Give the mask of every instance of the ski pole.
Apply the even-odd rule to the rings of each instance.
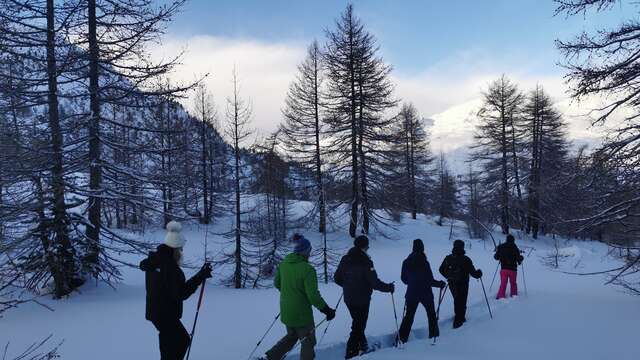
[[[301,344],[305,341],[311,336],[315,334],[315,330],[317,330],[323,323],[328,322],[326,318],[319,323],[315,326],[312,332],[301,339],[298,340],[293,348],[284,354],[282,358],[279,360],[285,359],[291,351],[295,350]]]
[[[526,282],[524,266],[524,263],[521,263],[522,270],[522,274],[523,282],[525,290],[525,295],[528,296],[528,294]]]
[[[193,341],[197,322],[203,298],[206,281],[206,280],[202,282],[202,283],[199,296],[195,317],[190,336],[190,340],[188,349],[187,351],[186,360],[189,360],[190,354],[190,350],[192,346]]]
[[[317,345],[318,346],[322,343],[324,338],[327,333],[329,327],[331,323],[331,321],[329,321],[324,331],[322,336],[321,336],[320,340]],[[342,293],[338,300],[334,309],[337,311],[343,297],[344,293]]]
[[[500,262],[498,262],[498,263],[494,272],[494,273],[490,287],[490,292],[495,281],[498,270],[500,266]]]
[[[391,296],[392,302],[396,328],[396,334],[398,339],[400,339],[399,336],[399,331],[397,314],[395,304],[394,294],[392,291]]]
[[[200,309],[202,304],[205,287],[206,281],[206,277],[202,282],[200,291],[197,306],[195,317],[190,336],[190,340],[186,356],[186,360],[189,360],[190,352],[192,345],[195,333],[196,325],[198,320],[199,314]],[[208,229],[206,229],[204,238],[205,242],[205,252],[204,256],[205,260],[205,267],[208,264],[207,259],[207,247]]]
[[[491,310],[488,299],[484,285],[482,278],[481,276],[480,279],[479,279],[481,283],[485,299],[490,315],[490,318],[493,319]]]
[[[267,330],[260,339],[257,343],[250,355],[249,354],[248,360],[250,360],[254,354],[255,352],[261,344],[264,339],[268,334],[271,330],[280,316],[280,313],[277,314],[277,315],[271,323]]]
[[[444,288],[440,289],[439,298],[438,304],[436,312],[436,322],[440,321],[439,320],[439,315],[441,303],[442,303],[446,294],[446,292],[448,288],[448,284],[446,284]],[[437,340],[437,335],[434,339],[433,343],[435,346],[435,344]]]

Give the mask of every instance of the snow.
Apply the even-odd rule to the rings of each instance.
[[[434,347],[426,338],[426,315],[423,309],[418,310],[410,341],[400,349],[389,347],[396,330],[390,294],[374,293],[372,301],[367,334],[371,342],[380,340],[384,348],[361,358],[370,360],[403,359],[500,359],[516,357],[520,360],[547,358],[637,360],[639,353],[633,345],[637,339],[637,322],[640,317],[638,298],[622,292],[616,287],[603,285],[605,279],[600,276],[575,276],[562,272],[598,270],[619,265],[607,256],[607,247],[599,243],[562,240],[561,254],[581,260],[560,263],[559,270],[544,265],[544,258],[555,252],[554,240],[545,238],[532,241],[518,236],[517,244],[536,248],[525,261],[527,295],[519,272],[520,297],[498,301],[494,299],[498,282],[489,290],[496,263],[493,259],[491,240],[468,239],[463,224],[455,223],[454,238],[465,239],[467,252],[477,267],[482,269],[494,318],[490,319],[479,281],[471,280],[467,322],[461,329],[452,330],[452,298],[448,293],[442,306],[440,320],[441,336]],[[144,318],[144,274],[136,269],[123,269],[124,282],[114,289],[101,284],[86,284],[81,292],[63,301],[41,300],[56,310],[52,312],[35,304],[28,304],[6,314],[0,321],[0,344],[10,343],[7,359],[33,342],[52,334],[55,341],[65,340],[60,351],[63,359],[159,359],[156,330]],[[246,359],[257,342],[278,312],[278,292],[274,289],[248,290],[229,289],[210,281],[207,285],[191,355],[192,360],[221,359]],[[372,236],[370,253],[382,281],[396,281],[395,307],[401,318],[405,286],[400,283],[400,264],[410,251],[412,239],[421,238],[425,241],[427,255],[435,274],[441,261],[450,252],[449,225],[437,226],[432,218],[420,216],[416,221],[405,217],[397,232],[389,231],[390,240],[380,236]],[[350,319],[344,304],[339,304],[336,320],[332,321],[323,342],[316,347],[317,359],[341,359],[350,328]],[[182,231],[188,240],[185,256],[189,264],[200,265],[203,257],[204,229],[192,224]],[[216,235],[229,226],[231,219],[226,219],[211,228],[208,237],[210,256],[218,254],[224,247],[225,240]],[[255,353],[262,354],[284,334],[284,327],[278,322]],[[328,303],[334,306],[340,295],[340,288],[334,284],[320,284],[320,291]],[[330,244],[343,249],[349,244],[348,234],[343,230],[328,235]],[[184,325],[191,330],[197,295],[185,302]],[[148,241],[161,242],[164,231],[154,231],[143,236]],[[320,235],[309,230],[306,235],[317,245]],[[229,269],[216,269],[214,278],[220,278]],[[318,341],[325,329],[324,325],[317,330]],[[316,322],[322,321],[323,315],[316,311]],[[195,268],[184,269],[187,275],[194,274]],[[288,359],[297,359],[296,348]],[[127,258],[133,263],[141,258]]]

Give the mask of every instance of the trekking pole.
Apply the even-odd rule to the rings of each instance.
[[[206,278],[202,282],[199,295],[195,317],[190,336],[189,346],[188,347],[186,356],[186,360],[189,360],[190,352],[194,338],[197,321],[198,321],[199,313],[203,301],[204,289],[205,291]],[[208,229],[206,229],[205,234],[205,265],[208,264],[207,259],[207,241]]]
[[[522,270],[522,274],[523,282],[525,290],[525,296],[528,296],[528,294],[526,282],[524,267],[524,263],[521,263]]]
[[[494,273],[490,287],[490,292],[495,281],[498,270],[500,266],[500,262],[498,262],[498,263],[494,272]]]
[[[260,339],[257,343],[250,355],[249,354],[248,360],[250,360],[254,354],[255,352],[261,344],[262,342],[271,330],[280,316],[280,313],[277,314],[277,315],[271,323],[267,330]]]
[[[438,304],[436,312],[436,322],[440,321],[439,320],[439,315],[441,303],[442,303],[446,294],[448,288],[448,284],[446,284],[444,288],[440,289],[439,298]],[[437,340],[437,336],[435,337],[434,338],[433,345],[435,345]]]
[[[491,310],[488,299],[485,289],[484,284],[481,276],[480,279],[479,279],[481,283],[484,295],[488,309],[490,314],[490,318],[493,319]]]
[[[317,345],[318,347],[323,341],[323,340],[327,333],[329,327],[331,323],[331,321],[329,321]],[[334,309],[337,311],[343,297],[344,293],[342,293],[338,300]]]
[[[288,351],[282,356],[280,360],[285,359],[288,355],[290,352],[294,350],[311,336],[315,333],[315,329],[316,331],[323,323],[328,322],[326,318],[319,323],[315,326],[313,332],[312,332],[301,339],[298,340],[295,345],[292,349]]]
[[[190,355],[190,351],[194,336],[199,313],[203,298],[206,281],[203,281],[201,286],[195,317],[190,336],[190,341],[189,346],[187,351],[186,360],[188,360]]]
[[[399,331],[397,314],[395,304],[394,294],[392,291],[391,296],[393,305],[394,319],[395,317],[396,333],[397,339],[401,339],[399,337]],[[399,345],[399,342],[398,343]]]

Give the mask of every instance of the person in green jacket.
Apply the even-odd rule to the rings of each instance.
[[[286,326],[287,334],[265,354],[267,360],[281,360],[294,347],[297,342],[301,340],[301,360],[311,360],[315,358],[314,347],[316,343],[314,318],[313,317],[312,305],[325,314],[328,321],[332,320],[335,316],[335,310],[328,306],[319,292],[316,271],[308,262],[312,246],[309,241],[300,234],[294,234],[293,239],[295,243],[294,252],[286,256],[280,264],[277,270],[274,282],[275,286],[280,292],[280,320]]]

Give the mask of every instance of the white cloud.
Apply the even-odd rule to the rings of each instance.
[[[174,56],[184,50],[182,64],[175,69],[170,78],[176,81],[190,81],[205,74],[209,74],[205,82],[215,99],[221,121],[224,121],[224,110],[226,106],[226,99],[232,92],[231,72],[235,65],[239,76],[242,96],[253,105],[253,127],[263,134],[273,131],[281,120],[281,109],[289,83],[295,77],[297,64],[305,57],[306,45],[291,43],[268,43],[251,40],[230,39],[208,36],[196,36],[187,39],[177,38],[168,38],[158,47],[152,50],[152,58],[159,59]],[[184,100],[186,107],[191,109],[191,100]]]
[[[477,120],[474,116],[481,103],[481,92],[487,88],[488,84],[504,73],[520,86],[524,91],[534,88],[536,84],[541,84],[557,102],[559,109],[563,111],[569,124],[569,136],[581,143],[592,143],[602,135],[602,130],[590,128],[590,121],[585,115],[595,102],[572,103],[566,94],[566,85],[557,70],[536,60],[517,55],[500,57],[474,48],[429,65],[420,71],[404,72],[400,69],[395,69],[391,76],[396,85],[396,96],[402,100],[413,102],[423,115],[433,120],[431,129],[433,150],[454,154],[454,162],[461,162],[465,156],[465,150],[472,142],[473,130]],[[307,44],[282,42],[266,42],[247,39],[232,39],[209,36],[196,36],[188,38],[169,38],[151,52],[155,59],[170,57],[185,49],[182,65],[170,76],[175,80],[188,81],[207,73],[211,74],[206,80],[207,87],[213,92],[222,121],[227,96],[231,93],[231,72],[234,66],[238,68],[242,95],[253,103],[253,127],[263,134],[273,131],[281,120],[281,111],[288,86],[296,75],[297,66],[304,58]],[[185,103],[189,109],[191,104],[188,99]]]

